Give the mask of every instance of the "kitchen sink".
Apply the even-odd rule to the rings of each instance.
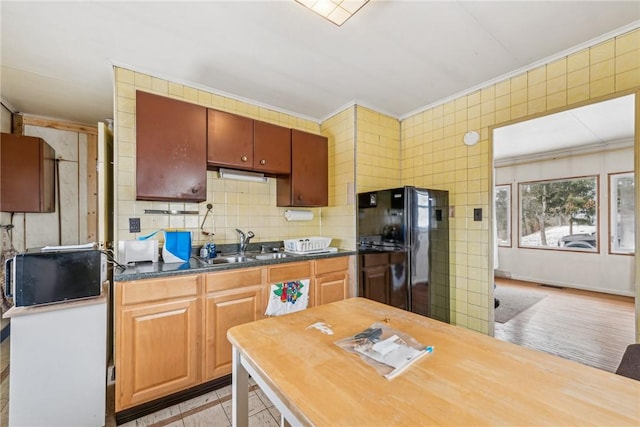
[[[285,253],[279,252],[274,252],[276,253],[272,253],[255,255],[256,260],[268,260],[286,258],[291,257],[291,255]]]
[[[234,263],[249,262],[256,261],[256,259],[251,257],[241,256],[222,256],[214,258],[206,258],[196,257],[200,262],[207,265],[212,265],[221,264]]]
[[[239,256],[228,256],[216,258],[222,260],[222,262],[230,263],[243,262],[255,261],[255,259],[250,257],[237,255]],[[215,257],[214,260],[215,262]]]
[[[233,263],[239,263],[261,261],[271,260],[295,257],[295,255],[279,252],[268,253],[250,252],[245,255],[242,255],[238,253],[232,254],[220,255],[217,257],[212,259],[208,258],[196,257],[196,259],[205,265],[215,265]]]

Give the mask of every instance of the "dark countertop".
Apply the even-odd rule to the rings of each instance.
[[[337,250],[339,252],[302,255],[293,255],[286,258],[229,263],[206,265],[193,256],[188,262],[182,263],[165,263],[161,261],[154,263],[148,262],[129,265],[124,270],[114,266],[114,282],[135,280],[189,274],[196,274],[262,266],[304,261],[308,261],[318,259],[356,255],[356,251],[346,250]],[[260,254],[254,253],[245,254],[250,257]],[[226,255],[222,254],[220,256],[224,257]]]

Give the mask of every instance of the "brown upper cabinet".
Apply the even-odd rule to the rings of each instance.
[[[277,206],[306,207],[328,206],[328,138],[293,129],[291,133],[291,175],[277,178]]]
[[[206,200],[207,108],[197,105],[140,91],[136,92],[136,200],[171,200],[191,202],[200,202]]]
[[[250,169],[253,167],[253,121],[252,119],[225,112],[209,109],[207,125],[208,132],[207,137],[207,163],[211,165]]]
[[[55,150],[40,138],[3,133],[0,136],[0,190],[0,212],[55,212]]]
[[[276,125],[259,121],[254,121],[254,170],[266,173],[288,175],[291,171],[291,129]]]
[[[238,169],[251,170],[277,175],[290,173],[291,153],[291,131],[287,128],[220,111],[208,109],[208,125],[207,165],[218,167],[229,167]]]

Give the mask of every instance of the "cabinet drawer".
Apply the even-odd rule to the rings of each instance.
[[[368,267],[381,265],[385,265],[388,263],[389,257],[388,253],[382,253],[378,254],[366,254],[362,255],[362,267]]]
[[[190,275],[188,276],[178,276],[156,279],[150,279],[127,282],[122,282],[118,284],[122,290],[122,305],[139,303],[166,299],[170,299],[188,296],[197,296],[199,292],[198,287],[199,279],[199,275]]]
[[[206,293],[231,289],[248,286],[259,285],[262,283],[262,269],[258,268],[252,269],[241,269],[230,271],[207,274],[206,277]]]
[[[341,257],[325,259],[316,260],[316,275],[339,271],[344,271],[348,270],[348,257],[344,256],[346,257]]]
[[[407,257],[407,253],[405,252],[394,252],[389,254],[389,263],[392,264],[402,264],[406,263]]]
[[[291,263],[270,267],[268,269],[267,283],[276,283],[289,280],[293,280],[307,278],[311,278],[311,262],[301,262],[299,263]]]

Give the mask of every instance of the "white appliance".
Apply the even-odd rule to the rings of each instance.
[[[11,315],[10,375],[9,399],[9,426],[96,427],[105,425],[106,391],[106,342],[107,298],[106,293],[92,300],[76,301],[53,305],[29,307],[16,307]]]
[[[118,242],[118,261],[123,264],[138,262],[157,262],[159,253],[158,248],[158,240],[152,239],[147,239],[145,240],[126,240]]]

